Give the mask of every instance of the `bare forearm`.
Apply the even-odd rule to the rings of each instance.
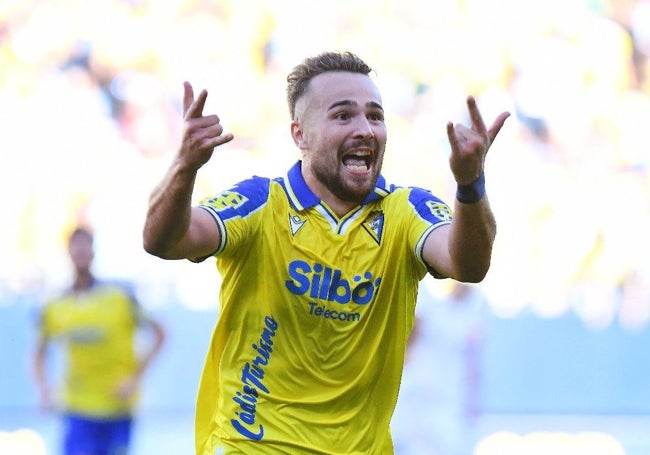
[[[456,273],[458,281],[479,282],[483,280],[489,269],[491,260],[492,248],[496,234],[496,222],[486,194],[480,201],[472,204],[464,204],[456,201],[453,221],[451,227],[449,241],[449,250]]]
[[[38,387],[42,389],[47,387],[48,381],[46,373],[45,362],[45,353],[43,349],[39,348],[37,351],[33,360],[33,364],[32,366],[34,379]]]
[[[164,344],[166,335],[164,328],[158,322],[151,320],[150,325],[153,335],[153,342],[147,351],[142,356],[139,361],[137,375],[140,376],[146,371],[154,358],[157,357]]]
[[[161,183],[155,188],[150,197],[148,210],[143,231],[143,247],[149,253],[166,259],[175,259],[179,258],[176,247],[186,234],[189,228],[191,216],[191,201],[196,175],[196,171],[182,166],[176,161],[170,168]]]
[[[195,101],[193,88],[189,82],[184,82],[183,109],[184,125],[181,142],[177,156],[162,182],[155,189],[151,195],[143,232],[143,246],[147,252],[165,259],[199,258],[213,252],[220,239],[219,234],[212,221],[201,221],[200,216],[193,218],[192,195],[197,171],[211,158],[214,148],[233,140],[233,134],[224,134],[218,115],[203,115],[203,110],[207,96],[207,91],[203,89]]]
[[[40,404],[43,409],[49,409],[51,405],[51,398],[50,385],[46,370],[47,350],[47,343],[44,339],[40,339],[33,359],[32,370],[35,383],[38,390]]]
[[[496,222],[485,193],[485,181],[484,164],[488,150],[495,140],[505,121],[510,116],[509,112],[502,112],[489,127],[486,127],[473,96],[468,96],[467,103],[471,123],[469,127],[449,122],[447,126],[447,133],[452,152],[450,156],[450,167],[457,185],[456,202],[447,245],[449,256],[449,264],[452,276],[460,281],[479,282],[484,279],[490,266],[493,243],[496,235]]]

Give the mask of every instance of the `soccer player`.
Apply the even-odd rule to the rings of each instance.
[[[49,347],[53,341],[61,341],[65,347],[66,367],[62,408],[65,424],[64,455],[122,455],[128,453],[134,408],[140,380],[147,367],[160,350],[164,342],[165,331],[157,321],[145,315],[132,295],[124,287],[97,280],[91,270],[94,253],[92,232],[85,228],[76,228],[69,237],[68,250],[75,272],[74,281],[69,291],[47,303],[43,308],[40,321],[40,334],[34,359],[35,375],[43,409],[51,409],[57,405],[52,398],[51,383],[46,367]],[[141,355],[136,355],[134,334],[139,327],[150,330],[153,340]]]
[[[164,178],[152,193],[143,232],[144,250],[161,258],[200,261],[214,256],[221,275],[220,314],[206,360],[198,393],[196,420],[196,455],[303,453],[336,454],[393,454],[389,425],[398,393],[407,340],[412,327],[419,282],[427,273],[466,282],[480,282],[488,271],[496,227],[485,191],[483,167],[487,151],[509,114],[501,113],[489,128],[485,126],[473,97],[466,99],[472,126],[446,125],[451,148],[450,167],[458,186],[454,211],[427,190],[389,185],[380,174],[387,136],[382,99],[365,62],[352,53],[327,52],[304,60],[289,73],[287,90],[293,140],[302,157],[282,178],[252,177],[193,206],[191,198],[197,172],[212,156],[214,148],[232,140],[234,135],[224,132],[218,116],[203,114],[207,91],[203,89],[195,99],[192,85],[184,83],[184,129],[179,151]]]

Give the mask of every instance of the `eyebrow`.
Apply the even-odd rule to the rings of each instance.
[[[357,106],[357,103],[350,100],[343,100],[335,102],[327,108],[328,111],[341,106]],[[378,103],[373,101],[366,103],[366,106],[371,108],[378,109],[382,111],[383,111],[383,107]]]

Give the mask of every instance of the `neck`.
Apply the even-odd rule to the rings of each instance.
[[[93,275],[88,271],[84,271],[82,272],[78,272],[75,278],[73,285],[73,289],[76,291],[80,291],[89,289],[94,281]]]
[[[360,205],[360,202],[352,202],[344,200],[338,197],[317,178],[311,173],[307,173],[303,171],[303,177],[307,185],[313,193],[333,211],[338,218],[340,218],[344,216],[352,210]]]
[[[324,198],[320,200],[322,200],[335,214],[339,219],[347,214],[355,208],[359,206],[359,204],[346,202],[336,198]]]

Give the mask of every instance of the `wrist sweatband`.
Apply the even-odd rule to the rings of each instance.
[[[466,204],[471,204],[477,202],[482,198],[485,193],[485,175],[482,171],[478,178],[470,184],[460,185],[457,186],[456,199],[460,202]]]

